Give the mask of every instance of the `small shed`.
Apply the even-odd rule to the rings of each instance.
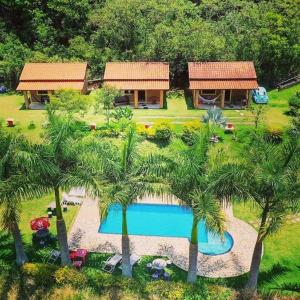
[[[24,95],[26,109],[30,107],[32,103],[38,103],[43,104],[49,101],[49,95],[60,89],[74,89],[79,91],[84,94],[87,92],[87,63],[26,63],[22,71],[17,91],[22,91]]]
[[[125,104],[133,105],[136,108],[162,108],[163,106],[165,92],[169,89],[169,64],[162,62],[110,62],[106,64],[104,76],[104,84],[110,85],[115,87],[123,92],[124,96],[121,96],[127,100],[122,102]]]
[[[227,108],[240,109],[246,107],[249,103],[249,94],[252,89],[258,88],[257,78],[255,68],[253,62],[249,61],[235,61],[231,62],[188,62],[189,80],[189,88],[192,90],[194,107],[199,108],[206,109],[213,105],[223,108]]]

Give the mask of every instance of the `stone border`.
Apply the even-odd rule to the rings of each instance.
[[[199,252],[198,259],[198,275],[213,278],[221,277],[222,278],[238,276],[249,271],[254,247],[258,233],[249,224],[234,217],[232,211],[232,207],[227,207],[225,210],[228,222],[227,226],[227,230],[234,240],[233,248],[228,252],[224,254],[212,256],[213,255],[205,255]],[[98,232],[100,223],[99,210],[97,201],[89,199],[85,199],[76,218],[69,235],[69,242],[70,248],[85,248],[92,252],[117,253],[121,253],[121,235],[111,234],[103,234]],[[167,256],[173,263],[184,270],[188,269],[189,242],[187,238],[160,237],[146,236],[137,236],[131,235],[130,242],[131,251],[139,255]],[[162,203],[155,198],[147,203]]]

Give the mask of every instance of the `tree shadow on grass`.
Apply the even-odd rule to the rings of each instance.
[[[18,272],[17,271],[15,263],[15,251],[14,247],[13,240],[9,234],[3,231],[0,231],[0,284],[1,282],[0,291],[0,299],[7,299],[7,295],[9,290],[10,290],[16,276]]]
[[[278,263],[279,264],[274,264],[271,269],[264,271],[260,272],[258,281],[260,286],[271,283],[276,278],[278,278],[278,276],[281,276],[291,270],[289,268]]]
[[[193,98],[192,94],[190,90],[185,90],[184,93],[184,97],[186,102],[187,110],[194,110]]]

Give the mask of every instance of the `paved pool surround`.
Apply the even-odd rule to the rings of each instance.
[[[230,205],[224,209],[227,217],[227,224],[226,229],[232,237],[234,241],[233,245],[230,251],[224,254],[216,255],[206,255],[198,252],[198,275],[214,278],[221,277],[223,278],[237,276],[249,271],[254,247],[257,236],[257,232],[249,224],[234,217],[232,211],[232,207]],[[92,252],[121,253],[121,235],[117,234],[106,234],[98,232],[100,221],[98,201],[86,198],[81,207],[69,233],[69,244],[70,248],[85,248]],[[184,270],[188,270],[188,264],[189,242],[187,238],[132,235],[130,235],[130,243],[131,251],[139,255],[154,255],[165,256],[172,260],[173,263]],[[154,197],[148,197],[138,201],[144,203],[167,204]],[[176,204],[176,200],[172,199],[172,204]]]

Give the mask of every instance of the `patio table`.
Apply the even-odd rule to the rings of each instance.
[[[168,264],[166,260],[158,258],[159,259],[155,259],[152,263],[152,268],[158,270],[163,270],[167,265]]]
[[[82,259],[82,261],[84,264],[88,253],[89,252],[85,249],[77,249],[76,254],[76,260],[78,259]]]

